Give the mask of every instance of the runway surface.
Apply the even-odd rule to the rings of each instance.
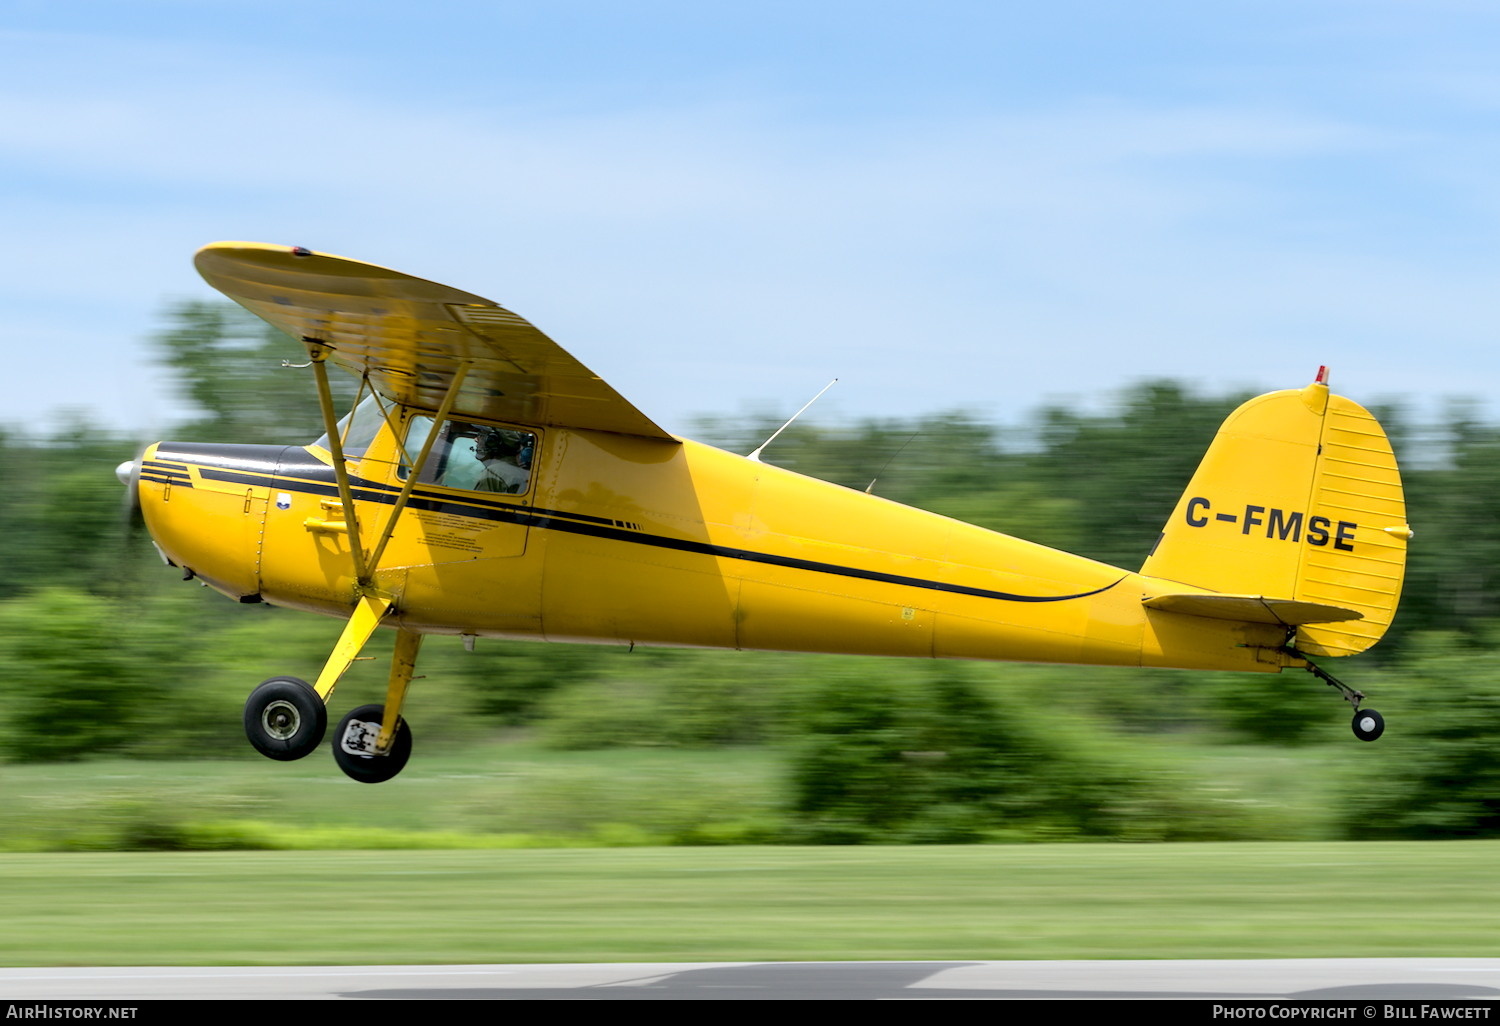
[[[1486,1005],[1500,999],[1500,959],[1300,959],[1294,960],[1110,961],[590,964],[301,967],[125,967],[0,969],[0,1001],[126,1002],[171,999],[559,999],[563,1000],[726,999],[1170,999],[1242,1001],[1470,1001]]]

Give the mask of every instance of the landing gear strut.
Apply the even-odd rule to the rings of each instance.
[[[361,598],[315,685],[294,677],[275,677],[256,688],[245,705],[245,730],[254,748],[270,758],[287,761],[307,756],[323,739],[327,726],[327,703],[337,683],[390,608],[390,599]],[[400,713],[411,680],[423,636],[398,627],[385,704],[359,706],[343,718],[334,734],[333,755],[343,773],[360,782],[379,783],[395,777],[408,762],[412,746],[411,731]]]
[[[1369,742],[1378,739],[1383,733],[1385,726],[1383,717],[1374,709],[1361,709],[1361,703],[1365,697],[1363,693],[1350,687],[1314,663],[1303,654],[1288,645],[1288,651],[1306,661],[1306,668],[1311,674],[1339,692],[1354,708],[1352,727],[1353,732],[1358,739]]]
[[[359,782],[376,783],[386,781],[398,774],[408,761],[412,746],[412,732],[400,714],[406,692],[413,675],[422,635],[399,628],[392,658],[385,705],[362,705],[343,717],[334,738],[333,752],[336,763],[345,774]]]

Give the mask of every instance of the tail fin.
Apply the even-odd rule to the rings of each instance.
[[[1145,575],[1215,592],[1357,612],[1360,618],[1316,626],[1297,618],[1296,648],[1311,655],[1351,655],[1368,649],[1386,632],[1399,600],[1409,537],[1400,475],[1388,440],[1375,418],[1354,402],[1330,393],[1321,368],[1316,382],[1302,389],[1274,392],[1246,402],[1224,422],[1141,572]]]

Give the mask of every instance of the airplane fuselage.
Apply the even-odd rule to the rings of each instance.
[[[1152,595],[1191,590],[691,442],[550,427],[537,431],[534,469],[524,493],[509,495],[422,484],[414,487],[371,585],[394,600],[389,625],[415,632],[607,643],[1265,671],[1301,663],[1282,649],[1286,636],[1281,626],[1207,619],[1142,607]],[[228,596],[347,617],[357,594],[345,517],[329,452],[319,447],[162,443],[146,452],[141,473],[141,501],[153,536],[167,557]],[[349,468],[358,530],[367,547],[380,533],[404,484],[393,434],[387,427]]]

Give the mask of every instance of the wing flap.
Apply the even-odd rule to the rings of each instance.
[[[1206,593],[1178,593],[1157,596],[1143,600],[1143,605],[1148,608],[1208,618],[1290,626],[1318,623],[1342,622],[1363,619],[1363,614],[1357,610],[1319,603],[1252,595],[1233,595]]]
[[[428,410],[437,410],[460,363],[469,367],[453,409],[453,415],[521,424],[595,430],[677,441],[561,347],[520,316],[484,298],[386,268],[323,253],[258,243],[222,242],[204,247],[195,257],[196,268],[211,285],[294,339],[318,339],[333,348],[332,361],[356,376],[368,374],[372,387],[393,402]]]

